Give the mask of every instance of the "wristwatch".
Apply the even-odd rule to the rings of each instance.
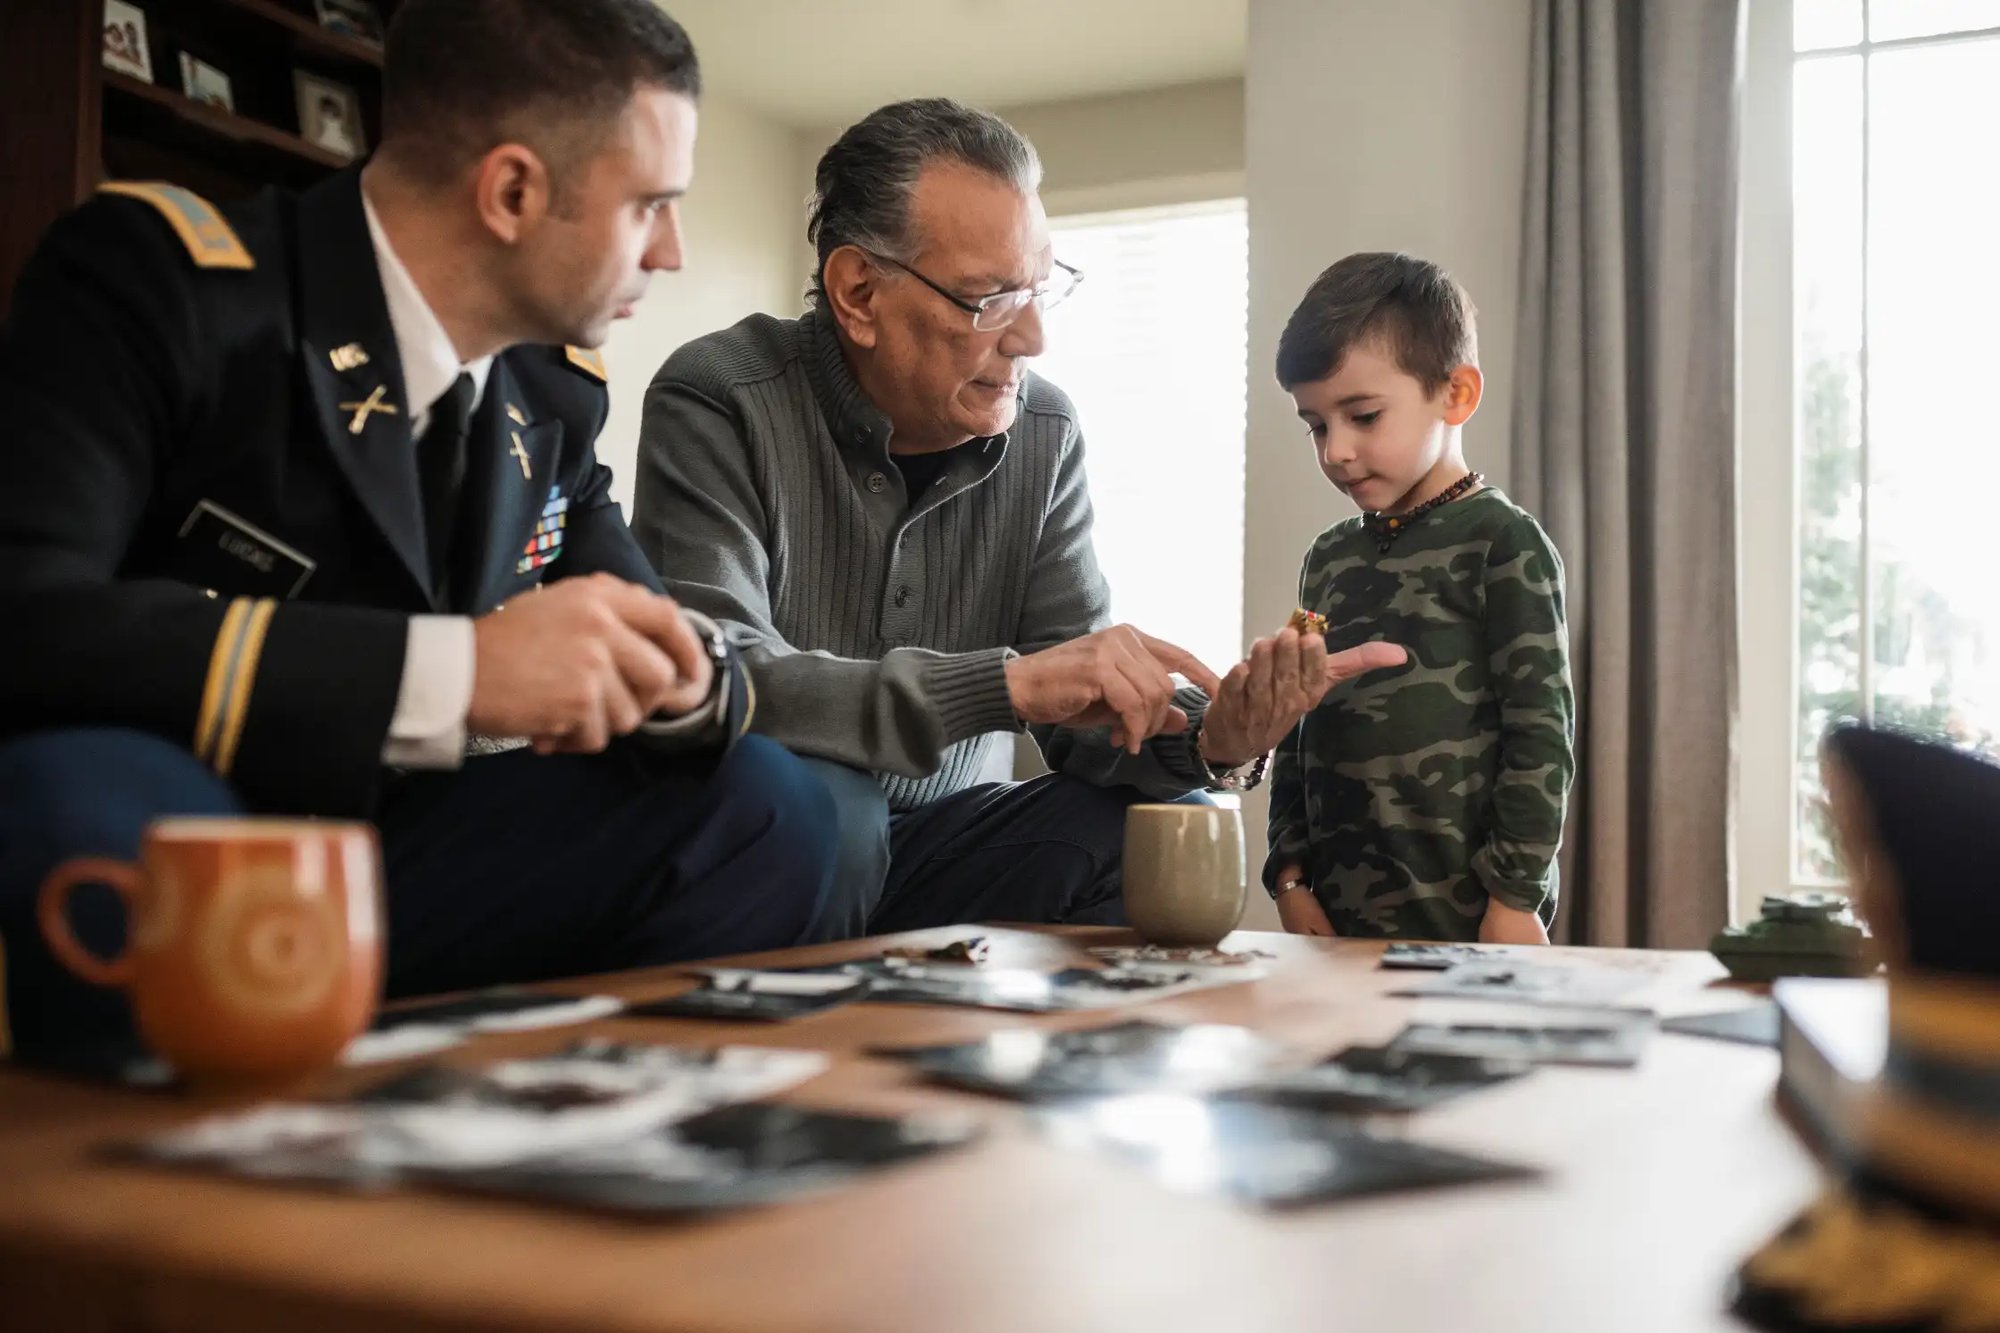
[[[727,637],[721,626],[711,619],[704,617],[707,622],[705,630],[696,624],[697,631],[703,639],[704,647],[712,667],[711,694],[726,691],[728,678],[727,674],[730,662]]]
[[[724,630],[712,619],[699,613],[683,610],[686,623],[694,632],[711,664],[711,679],[707,696],[686,713],[675,717],[655,716],[642,724],[642,730],[650,736],[679,743],[701,743],[711,730],[719,731],[725,719],[731,688],[729,643]]]
[[[1189,745],[1196,762],[1207,777],[1207,791],[1246,793],[1261,785],[1264,778],[1269,757],[1267,752],[1244,764],[1219,769],[1210,764],[1200,750],[1203,718],[1196,721],[1189,733]]]

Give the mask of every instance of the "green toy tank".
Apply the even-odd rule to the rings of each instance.
[[[1867,932],[1852,916],[1848,899],[1838,894],[1814,892],[1795,896],[1765,896],[1759,919],[1747,925],[1726,928],[1711,941],[1710,950],[1737,981],[1768,981],[1787,976],[1856,976],[1870,970],[1863,947]]]

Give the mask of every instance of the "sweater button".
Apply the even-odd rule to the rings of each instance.
[[[899,608],[906,607],[910,597],[910,590],[908,586],[903,586],[895,593],[894,604]]]
[[[882,493],[887,487],[887,478],[882,472],[876,472],[869,476],[866,483],[868,490],[872,493]]]

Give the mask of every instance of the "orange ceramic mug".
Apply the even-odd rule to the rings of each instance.
[[[367,824],[230,817],[189,817],[158,820],[145,833],[138,865],[95,856],[73,859],[56,868],[41,886],[40,923],[54,955],[86,981],[127,990],[139,1032],[153,1051],[191,1081],[272,1082],[330,1066],[372,1017],[381,986],[381,857],[376,833]],[[122,895],[128,912],[128,948],[115,958],[101,958],[80,945],[66,917],[67,896],[82,883],[104,883]]]

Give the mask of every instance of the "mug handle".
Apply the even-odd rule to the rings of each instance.
[[[66,913],[69,894],[81,883],[102,883],[114,889],[125,901],[129,919],[135,919],[145,886],[139,866],[105,857],[78,857],[58,865],[42,883],[37,910],[42,931],[54,956],[83,980],[101,986],[123,988],[131,983],[133,962],[129,946],[114,958],[102,958],[89,950],[76,938]]]

